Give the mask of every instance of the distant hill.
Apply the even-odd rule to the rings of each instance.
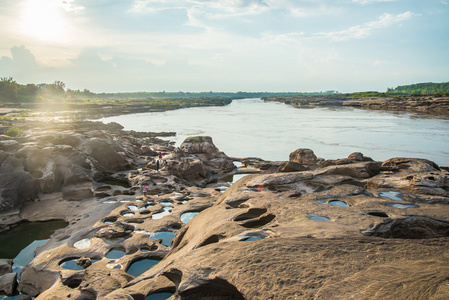
[[[401,86],[399,86],[395,88],[388,88],[387,92],[390,93],[409,94],[407,95],[416,94],[428,94],[445,93],[443,94],[449,93],[449,82],[438,83],[428,82],[426,83],[420,83]]]

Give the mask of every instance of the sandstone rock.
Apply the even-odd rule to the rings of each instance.
[[[292,162],[298,163],[306,166],[310,168],[310,169],[314,169],[316,168],[317,158],[313,152],[312,150],[308,149],[300,148],[289,154],[289,161]]]
[[[93,188],[92,183],[88,182],[84,184],[70,185],[69,187],[68,185],[63,187],[62,190],[63,197],[65,200],[72,201],[80,201],[87,198],[92,198],[94,194],[93,193]]]
[[[120,222],[116,222],[100,229],[96,232],[95,236],[99,238],[112,239],[113,239],[130,235],[134,230],[134,226]]]
[[[449,222],[445,220],[424,216],[408,216],[404,218],[394,219],[388,219],[377,225],[371,230],[365,233],[367,235],[388,238],[417,239],[425,239],[445,237],[449,237]]]
[[[207,136],[196,136],[188,138],[181,144],[179,148],[184,152],[188,154],[196,154],[196,155],[200,154],[205,155],[207,160],[211,159],[217,156],[220,152],[213,142],[211,137]]]
[[[14,140],[0,140],[0,150],[5,151],[13,151],[19,148],[20,145],[19,142],[18,142]]]
[[[130,166],[124,155],[125,151],[119,145],[101,138],[101,132],[99,136],[84,140],[78,149],[84,152],[96,160],[103,167],[108,170],[123,170],[130,167]]]
[[[382,164],[383,167],[388,167],[394,170],[409,170],[417,172],[423,172],[440,171],[439,166],[433,162],[425,159],[413,158],[404,158],[398,157],[400,158],[392,158],[385,161]]]
[[[277,172],[297,172],[310,170],[309,168],[299,163],[298,163],[290,161],[288,162],[286,162],[278,168]]]
[[[4,292],[6,295],[11,296],[14,292],[17,286],[17,273],[7,273],[9,274],[1,275],[0,278],[0,292]]]
[[[3,211],[19,207],[24,202],[35,198],[38,192],[34,178],[27,172],[23,170],[22,163],[17,159],[11,156],[6,156],[3,162],[0,166],[0,211]]]
[[[361,152],[354,152],[349,155],[348,158],[349,159],[353,161],[372,161],[374,160],[369,157],[365,157]]]
[[[336,165],[318,169],[314,173],[317,175],[340,175],[349,176],[358,179],[366,179],[371,177],[380,173],[380,163],[376,162],[359,162],[357,163],[340,165]]]
[[[0,259],[0,276],[3,275],[7,274],[12,272],[12,260],[10,259]]]

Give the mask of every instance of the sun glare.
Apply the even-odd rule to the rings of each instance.
[[[58,4],[56,0],[28,0],[24,2],[22,13],[22,28],[25,34],[42,40],[55,41],[64,36],[65,22],[62,9]]]

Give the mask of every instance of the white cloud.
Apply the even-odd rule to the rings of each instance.
[[[355,3],[359,3],[363,5],[364,5],[372,3],[385,2],[393,2],[398,0],[353,0],[351,1]]]
[[[364,38],[370,35],[374,29],[378,29],[385,28],[397,23],[408,20],[417,15],[409,11],[404,13],[396,15],[385,13],[380,16],[378,20],[366,23],[363,25],[357,25],[345,30],[334,32],[323,33],[319,33],[318,36],[324,36],[329,38],[334,41],[342,41],[352,39],[359,39]]]

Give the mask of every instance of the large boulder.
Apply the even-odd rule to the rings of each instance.
[[[317,162],[317,158],[313,151],[309,149],[301,148],[290,153],[289,157],[289,161],[292,162],[304,165],[311,169],[315,169],[316,167]]]
[[[10,273],[0,276],[0,292],[4,292],[6,295],[11,296],[12,296],[17,286],[17,273]]]
[[[35,180],[29,173],[23,170],[23,166],[21,161],[14,157],[7,154],[0,166],[0,211],[4,211],[20,207],[24,201],[33,199],[38,195],[38,191]]]
[[[78,148],[80,150],[84,152],[92,158],[96,160],[104,169],[109,170],[122,170],[126,169],[130,167],[130,165],[126,158],[125,154],[125,150],[117,143],[109,139],[102,138],[98,137],[93,137],[95,138],[85,139],[82,143]]]
[[[210,174],[225,173],[233,170],[235,167],[232,159],[222,152],[220,152],[213,142],[211,137],[205,136],[200,136],[196,137],[190,137],[185,140],[177,150],[176,148],[171,158],[167,163],[167,171],[174,175],[184,179],[193,180],[204,179]]]

